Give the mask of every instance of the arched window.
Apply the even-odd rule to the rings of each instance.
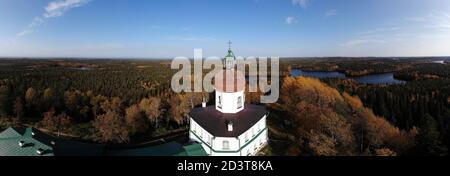
[[[255,136],[254,127],[251,129],[252,133],[252,137],[254,137]]]
[[[229,150],[229,141],[224,140],[223,143],[223,150]]]
[[[203,138],[203,130],[200,130],[199,128],[199,136],[202,140]]]
[[[218,108],[222,108],[222,97],[220,96],[218,96],[218,100],[217,104]]]
[[[242,106],[242,98],[243,97],[239,96],[237,102],[237,107],[238,109],[242,108],[243,104]]]

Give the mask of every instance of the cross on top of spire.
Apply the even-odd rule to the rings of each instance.
[[[229,39],[228,44],[229,46],[229,50],[231,50],[231,45],[232,43]]]

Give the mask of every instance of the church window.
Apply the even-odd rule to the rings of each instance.
[[[237,103],[237,107],[238,109],[242,108],[242,97],[240,96],[239,95]]]
[[[218,96],[218,101],[217,105],[218,103],[218,108],[222,108],[222,97],[220,96]]]
[[[224,140],[223,143],[223,150],[229,150],[230,146],[229,148],[229,141]]]
[[[256,136],[255,135],[254,128],[252,128],[252,137]]]

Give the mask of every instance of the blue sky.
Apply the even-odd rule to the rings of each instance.
[[[193,48],[203,48],[205,56],[221,56],[226,54],[228,39],[233,42],[233,49],[238,56],[301,56],[305,57],[334,56],[450,56],[450,1],[444,0],[150,0],[1,0],[0,5],[0,56],[29,57],[66,57],[165,58],[180,56],[193,57]]]

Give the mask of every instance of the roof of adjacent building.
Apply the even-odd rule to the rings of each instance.
[[[32,128],[13,128],[11,127],[0,133],[0,156],[96,156],[104,155],[123,156],[207,156],[207,154],[201,145],[197,143],[192,143],[187,145],[183,145],[177,142],[170,142],[154,146],[138,148],[115,150],[105,150],[105,145],[101,144],[96,144],[84,143],[76,141],[58,139],[54,137],[41,132],[39,130]],[[24,141],[26,144],[23,148],[19,144],[20,141]],[[37,152],[38,149],[42,149],[44,153],[40,155]]]
[[[183,152],[178,153],[176,156],[207,156],[207,154],[205,150],[204,149],[201,144],[197,143],[189,145],[183,147]]]
[[[0,133],[0,156],[68,156],[98,156],[103,154],[104,145],[100,144],[91,144],[74,141],[58,139],[52,136],[46,134],[36,129],[32,128],[21,128],[23,127],[13,128],[11,127]],[[37,154],[37,151],[40,148],[45,152],[41,155]],[[25,146],[21,147],[19,144],[20,140],[25,142]]]
[[[268,113],[268,112],[264,106],[249,104],[245,104],[245,108],[241,111],[234,114],[222,113],[216,110],[215,106],[210,106],[203,108],[196,108],[191,111],[189,115],[193,120],[212,135],[216,137],[236,137],[242,134],[253,126],[264,116]],[[228,131],[228,126],[227,126],[230,121],[233,125],[233,131]]]
[[[201,144],[196,143],[184,146],[181,144],[177,142],[173,141],[173,142],[164,143],[159,145],[153,146],[144,147],[140,148],[124,149],[111,150],[106,153],[106,155],[115,156],[207,156],[207,154],[201,145]]]
[[[31,128],[11,128],[11,127],[0,133],[0,156],[54,156],[53,150],[49,136],[41,133],[37,133]],[[24,146],[22,148],[18,143],[22,141],[24,142]],[[43,152],[41,155],[36,152],[41,149]]]

